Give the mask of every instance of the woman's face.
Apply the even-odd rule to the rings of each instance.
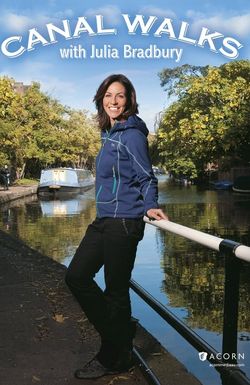
[[[111,125],[115,124],[116,119],[122,121],[122,115],[126,108],[127,99],[126,96],[126,90],[124,86],[119,82],[113,82],[108,88],[104,96],[103,101],[103,106],[105,111],[109,117],[110,119]]]

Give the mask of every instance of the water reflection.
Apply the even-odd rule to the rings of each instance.
[[[40,199],[40,203],[43,217],[44,216],[56,217],[59,216],[61,217],[66,216],[70,216],[79,214],[83,211],[86,210],[87,202],[82,196],[79,196],[78,199],[70,199],[58,200],[60,199],[46,200]]]
[[[79,195],[77,199],[61,200],[38,200],[36,196],[26,198],[17,202],[12,202],[1,207],[1,228],[8,231],[23,240],[31,247],[61,263],[65,263],[71,258],[80,242],[83,235],[88,225],[95,215],[94,193],[89,193],[83,196]]]
[[[224,277],[224,259],[218,256],[218,253],[173,234],[159,231],[157,235],[161,240],[163,247],[163,269],[164,273],[163,288],[168,296],[169,304],[173,307],[185,308],[189,310],[186,316],[186,322],[193,328],[197,328],[222,333],[223,311]],[[172,221],[224,238],[232,239],[236,241],[250,246],[250,197],[226,191],[199,191],[193,186],[178,188],[170,185],[164,192],[166,201],[165,208]],[[240,294],[239,331],[250,331],[250,282],[249,277],[250,265],[242,262]],[[199,202],[194,202],[196,197]]]

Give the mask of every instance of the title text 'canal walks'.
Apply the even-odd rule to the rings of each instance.
[[[225,36],[221,33],[216,31],[212,32],[206,27],[201,27],[196,36],[191,36],[190,29],[190,25],[185,21],[174,21],[168,17],[160,18],[153,16],[136,15],[131,17],[127,14],[121,14],[121,28],[125,25],[128,34],[131,35],[141,34],[147,37],[151,34],[157,38],[167,38],[174,41],[196,46],[202,48],[206,48],[215,53],[219,53],[229,59],[236,59],[239,55],[239,49],[244,47],[235,37]],[[16,58],[21,55],[26,51],[32,51],[39,47],[57,43],[59,38],[69,39],[80,38],[80,34],[86,34],[86,38],[101,35],[118,35],[119,31],[115,28],[106,25],[103,15],[96,15],[92,24],[84,16],[78,17],[77,21],[75,22],[65,19],[60,22],[60,27],[50,23],[46,24],[46,31],[43,27],[40,32],[35,28],[29,29],[26,35],[17,35],[8,37],[3,40],[1,44],[1,53],[9,58]]]

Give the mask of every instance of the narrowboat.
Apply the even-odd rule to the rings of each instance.
[[[222,181],[213,182],[212,186],[213,186],[214,189],[219,190],[228,190],[232,189],[233,183],[233,182],[226,180],[220,180]]]
[[[46,169],[41,171],[41,174],[37,192],[39,196],[55,197],[68,196],[76,195],[84,191],[91,189],[94,185],[94,178],[92,174],[89,170],[72,168],[55,168],[51,169]]]

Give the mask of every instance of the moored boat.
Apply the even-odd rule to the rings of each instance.
[[[92,188],[94,185],[94,178],[92,174],[89,170],[82,169],[68,168],[55,168],[49,169],[42,170],[37,192],[39,196],[47,196],[56,197],[64,195],[75,195]]]
[[[232,188],[233,184],[233,182],[226,180],[223,180],[219,181],[211,183],[211,185],[212,185],[214,189],[219,190],[230,190]]]
[[[237,178],[236,179],[233,185],[233,191],[243,193],[250,193],[250,175],[246,176],[241,176]]]

